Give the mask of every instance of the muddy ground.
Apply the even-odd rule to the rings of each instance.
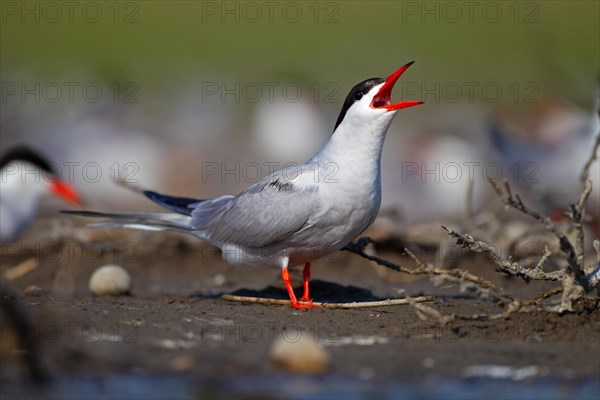
[[[597,300],[589,299],[578,304],[576,313],[560,315],[542,310],[493,321],[455,321],[442,328],[432,320],[422,321],[410,306],[391,306],[375,308],[294,310],[289,307],[230,302],[220,299],[220,294],[235,293],[277,298],[287,298],[278,271],[231,267],[222,261],[216,250],[174,234],[154,234],[130,231],[116,240],[114,230],[101,230],[93,245],[83,245],[93,234],[79,230],[79,236],[44,242],[42,233],[29,234],[21,246],[3,247],[1,273],[31,257],[40,259],[39,267],[1,286],[12,293],[5,297],[29,318],[43,371],[50,378],[48,386],[38,388],[30,382],[12,322],[2,313],[1,398],[53,397],[60,398],[135,397],[139,398],[256,397],[413,397],[462,398],[486,396],[490,398],[595,398],[600,394],[600,313]],[[351,253],[341,252],[313,265],[312,296],[318,302],[358,302],[401,297],[397,289],[404,289],[412,295],[437,295],[430,305],[444,314],[496,313],[501,310],[490,300],[483,300],[453,288],[436,288],[425,278],[409,278],[385,270]],[[325,373],[307,376],[286,372],[269,360],[270,346],[279,338],[294,342],[303,334],[322,344],[331,357],[331,364]],[[124,266],[133,277],[134,287],[130,297],[93,297],[86,286],[94,269],[109,262]],[[526,283],[499,275],[483,257],[466,257],[460,267],[476,273],[525,298],[556,284]],[[380,249],[377,255],[398,262],[409,263],[395,251]],[[43,290],[25,296],[24,292],[32,284]],[[301,273],[297,272],[292,277],[300,294]]]

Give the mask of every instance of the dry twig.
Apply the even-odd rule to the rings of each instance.
[[[473,283],[481,290],[477,293],[480,297],[484,297],[483,293],[491,290],[510,302],[505,303],[503,311],[495,314],[474,314],[470,315],[458,314],[445,315],[430,306],[414,303],[418,298],[413,299],[403,290],[399,291],[405,295],[409,305],[415,309],[419,318],[423,320],[433,319],[443,326],[451,322],[458,320],[493,320],[506,318],[515,313],[531,310],[531,306],[537,305],[546,299],[564,291],[562,287],[552,289],[527,300],[516,299],[513,295],[501,288],[496,287],[493,283],[465,271],[457,270],[443,270],[424,263],[409,250],[405,248],[405,253],[414,260],[417,268],[407,268],[378,257],[367,254],[363,250],[367,243],[372,242],[371,238],[363,237],[356,244],[352,243],[343,249],[396,271],[402,272],[412,275],[428,275],[432,277],[440,277],[453,283],[457,282],[463,285],[467,282]],[[547,247],[536,267],[530,271],[542,269],[543,264],[551,253]],[[551,280],[559,279],[542,272],[543,276]],[[598,246],[600,254],[600,240]]]
[[[473,252],[486,254],[497,266],[496,270],[510,275],[520,277],[528,283],[531,280],[545,280],[556,281],[561,279],[562,275],[560,272],[553,272],[547,273],[542,270],[542,265],[551,254],[546,246],[545,252],[535,268],[531,269],[526,268],[510,258],[505,259],[498,255],[495,248],[483,241],[476,241],[469,235],[458,233],[444,226],[441,227],[447,231],[449,235],[455,238],[459,246],[470,249]]]
[[[329,303],[313,302],[313,305],[323,308],[335,309],[367,308],[400,305],[406,305],[416,303],[431,301],[436,298],[433,296],[422,296],[411,298],[408,297],[404,299],[388,299],[379,301],[344,303]],[[224,300],[230,301],[252,303],[270,305],[291,305],[290,300],[263,298],[233,295],[229,294],[225,294],[220,297]]]
[[[590,156],[584,165],[579,178],[581,183],[583,184],[589,180],[589,171],[591,166],[594,161],[598,159],[598,155],[597,154],[600,147],[600,132],[595,140]]]
[[[532,209],[525,205],[518,194],[513,194],[509,183],[505,180],[503,189],[495,182],[489,182],[503,203],[533,218],[542,224],[546,229],[554,234],[558,239],[561,251],[567,256],[567,266],[559,274],[563,286],[561,302],[558,308],[560,312],[573,310],[573,302],[600,284],[600,262],[596,269],[587,274],[584,264],[584,240],[583,219],[585,208],[585,203],[591,193],[592,187],[591,181],[587,181],[577,204],[571,204],[568,214],[577,232],[577,237],[575,247],[571,242],[558,228],[550,218],[542,213]],[[547,248],[544,255],[538,264],[533,270],[523,270],[509,258],[509,265],[520,274],[529,271],[534,275],[549,276],[557,273],[543,273],[542,264],[549,255]],[[476,252],[479,244],[466,235],[454,234],[458,241],[466,241],[465,245]],[[486,251],[484,243],[482,251]]]
[[[578,265],[583,266],[584,258],[584,235],[583,222],[585,202],[586,202],[592,190],[592,181],[586,181],[584,189],[581,194],[578,203],[569,205],[569,211],[567,214],[572,221],[577,232],[577,236],[575,246],[576,260]]]
[[[533,218],[542,224],[558,238],[561,251],[567,255],[567,273],[572,276],[575,281],[586,290],[588,290],[587,282],[583,271],[578,261],[577,252],[572,244],[565,234],[561,232],[550,218],[542,213],[532,209],[525,205],[518,194],[513,194],[508,181],[504,181],[504,191],[497,182],[489,181],[493,188],[503,203]]]
[[[399,289],[398,292],[406,297],[407,302],[411,307],[415,309],[417,315],[422,321],[426,321],[430,319],[435,319],[438,324],[443,327],[454,320],[454,315],[444,315],[437,310],[431,307],[422,304],[418,304],[417,299],[419,298],[413,298],[403,289]]]
[[[40,264],[38,260],[34,258],[29,258],[23,262],[9,269],[4,272],[4,277],[7,281],[11,281],[16,279],[38,268]]]
[[[563,292],[563,288],[562,287],[558,287],[552,289],[545,292],[540,293],[534,297],[530,299],[523,302],[524,305],[538,305],[544,300],[555,295],[559,294]]]
[[[426,265],[419,260],[409,251],[405,249],[406,254],[412,257],[417,263],[417,268],[407,268],[378,257],[364,253],[364,247],[368,243],[373,241],[367,237],[363,237],[356,243],[349,243],[343,250],[349,251],[369,260],[373,261],[380,265],[396,271],[406,273],[410,275],[438,275],[447,276],[469,281],[481,287],[496,293],[501,297],[510,300],[514,300],[514,296],[508,292],[501,288],[496,287],[493,283],[489,281],[463,270],[457,269],[448,270],[435,267],[431,265]]]

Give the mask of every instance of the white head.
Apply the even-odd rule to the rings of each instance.
[[[374,78],[368,79],[354,86],[347,96],[335,126],[334,132],[342,131],[361,132],[363,135],[365,129],[371,134],[380,133],[385,134],[397,110],[421,104],[421,101],[404,101],[395,103],[391,103],[391,98],[392,90],[397,80],[402,74],[414,62],[410,62],[393,73],[387,78]]]
[[[413,62],[410,62],[393,73],[387,78],[376,78],[368,79],[354,86],[346,98],[336,123],[333,134],[328,142],[309,162],[332,162],[336,164],[340,174],[347,174],[348,181],[355,182],[358,186],[357,178],[362,178],[366,185],[379,184],[380,170],[380,162],[385,136],[397,110],[421,104],[421,101],[404,101],[396,103],[391,103],[391,95],[394,85],[400,76]]]
[[[38,200],[43,195],[47,193],[52,194],[70,203],[80,204],[80,198],[76,190],[69,184],[57,178],[51,165],[41,156],[27,147],[17,147],[9,151],[0,158],[0,241],[3,242],[15,239],[35,217]]]

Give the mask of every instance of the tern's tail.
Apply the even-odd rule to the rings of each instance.
[[[193,230],[189,225],[192,217],[174,213],[129,212],[114,212],[74,211],[62,211],[60,212],[87,217],[100,218],[109,219],[106,221],[97,223],[90,225],[97,227],[121,227],[157,231],[171,230],[186,233],[193,234]]]

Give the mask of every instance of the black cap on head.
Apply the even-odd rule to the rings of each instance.
[[[4,168],[8,164],[15,161],[23,161],[28,162],[51,174],[55,174],[55,171],[47,160],[37,152],[26,146],[18,146],[11,149],[4,154],[0,158],[0,169]]]
[[[362,98],[364,94],[368,93],[373,87],[383,83],[387,80],[383,78],[371,78],[361,82],[353,87],[347,96],[345,100],[341,111],[336,122],[334,129],[335,130],[345,117],[347,111],[354,103]]]

